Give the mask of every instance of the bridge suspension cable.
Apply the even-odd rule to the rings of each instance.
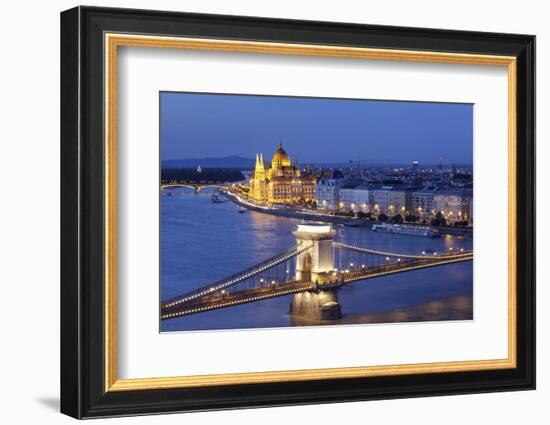
[[[389,257],[404,258],[415,259],[425,259],[430,257],[429,255],[425,255],[403,254],[374,250],[370,249],[347,244],[339,242],[334,242],[333,247],[349,249],[357,252],[361,252],[369,254],[382,256]],[[473,251],[461,251],[463,252],[448,254],[443,254],[438,257],[457,257],[463,255],[471,255]]]
[[[304,252],[312,247],[312,243],[301,243],[293,246],[286,251],[230,276],[216,282],[201,287],[177,297],[172,298],[166,301],[162,304],[162,308],[172,307],[181,303],[188,302],[223,289],[226,289],[244,280],[251,278],[296,256]]]

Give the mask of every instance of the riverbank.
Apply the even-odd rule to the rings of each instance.
[[[348,217],[338,216],[314,212],[303,211],[284,207],[276,208],[257,205],[242,199],[233,193],[226,191],[220,192],[237,205],[243,208],[254,211],[266,214],[270,214],[276,216],[337,224],[355,227],[362,226],[371,229],[374,224],[380,224],[380,222]],[[473,228],[442,226],[436,228],[440,235],[446,235],[468,237],[473,235]],[[409,223],[402,223],[401,226],[430,227],[428,224]]]
[[[335,224],[343,224],[343,225],[356,227],[358,226],[367,225],[367,221],[361,219],[336,216],[311,212],[302,211],[289,208],[278,208],[266,207],[253,204],[242,199],[230,192],[224,191],[222,194],[237,205],[238,205],[249,210],[281,217],[300,219],[312,221],[323,222]]]

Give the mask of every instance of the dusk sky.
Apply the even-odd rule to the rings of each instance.
[[[285,97],[180,93],[161,92],[161,160],[173,159],[236,156],[254,158],[257,152],[263,153],[265,159],[270,159],[280,140],[291,159],[303,163],[341,163],[359,159],[362,163],[407,163],[416,160],[424,164],[449,163],[472,164],[473,104],[455,104]]]

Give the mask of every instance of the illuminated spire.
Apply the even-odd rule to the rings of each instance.
[[[256,158],[255,175],[256,178],[263,179],[265,175],[265,169],[263,161],[263,156],[260,152],[260,154],[256,154]]]

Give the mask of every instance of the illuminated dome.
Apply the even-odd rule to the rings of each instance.
[[[273,156],[272,161],[272,168],[276,168],[284,166],[290,166],[290,160],[288,155],[285,151],[282,146],[282,143],[280,143],[278,148]]]

